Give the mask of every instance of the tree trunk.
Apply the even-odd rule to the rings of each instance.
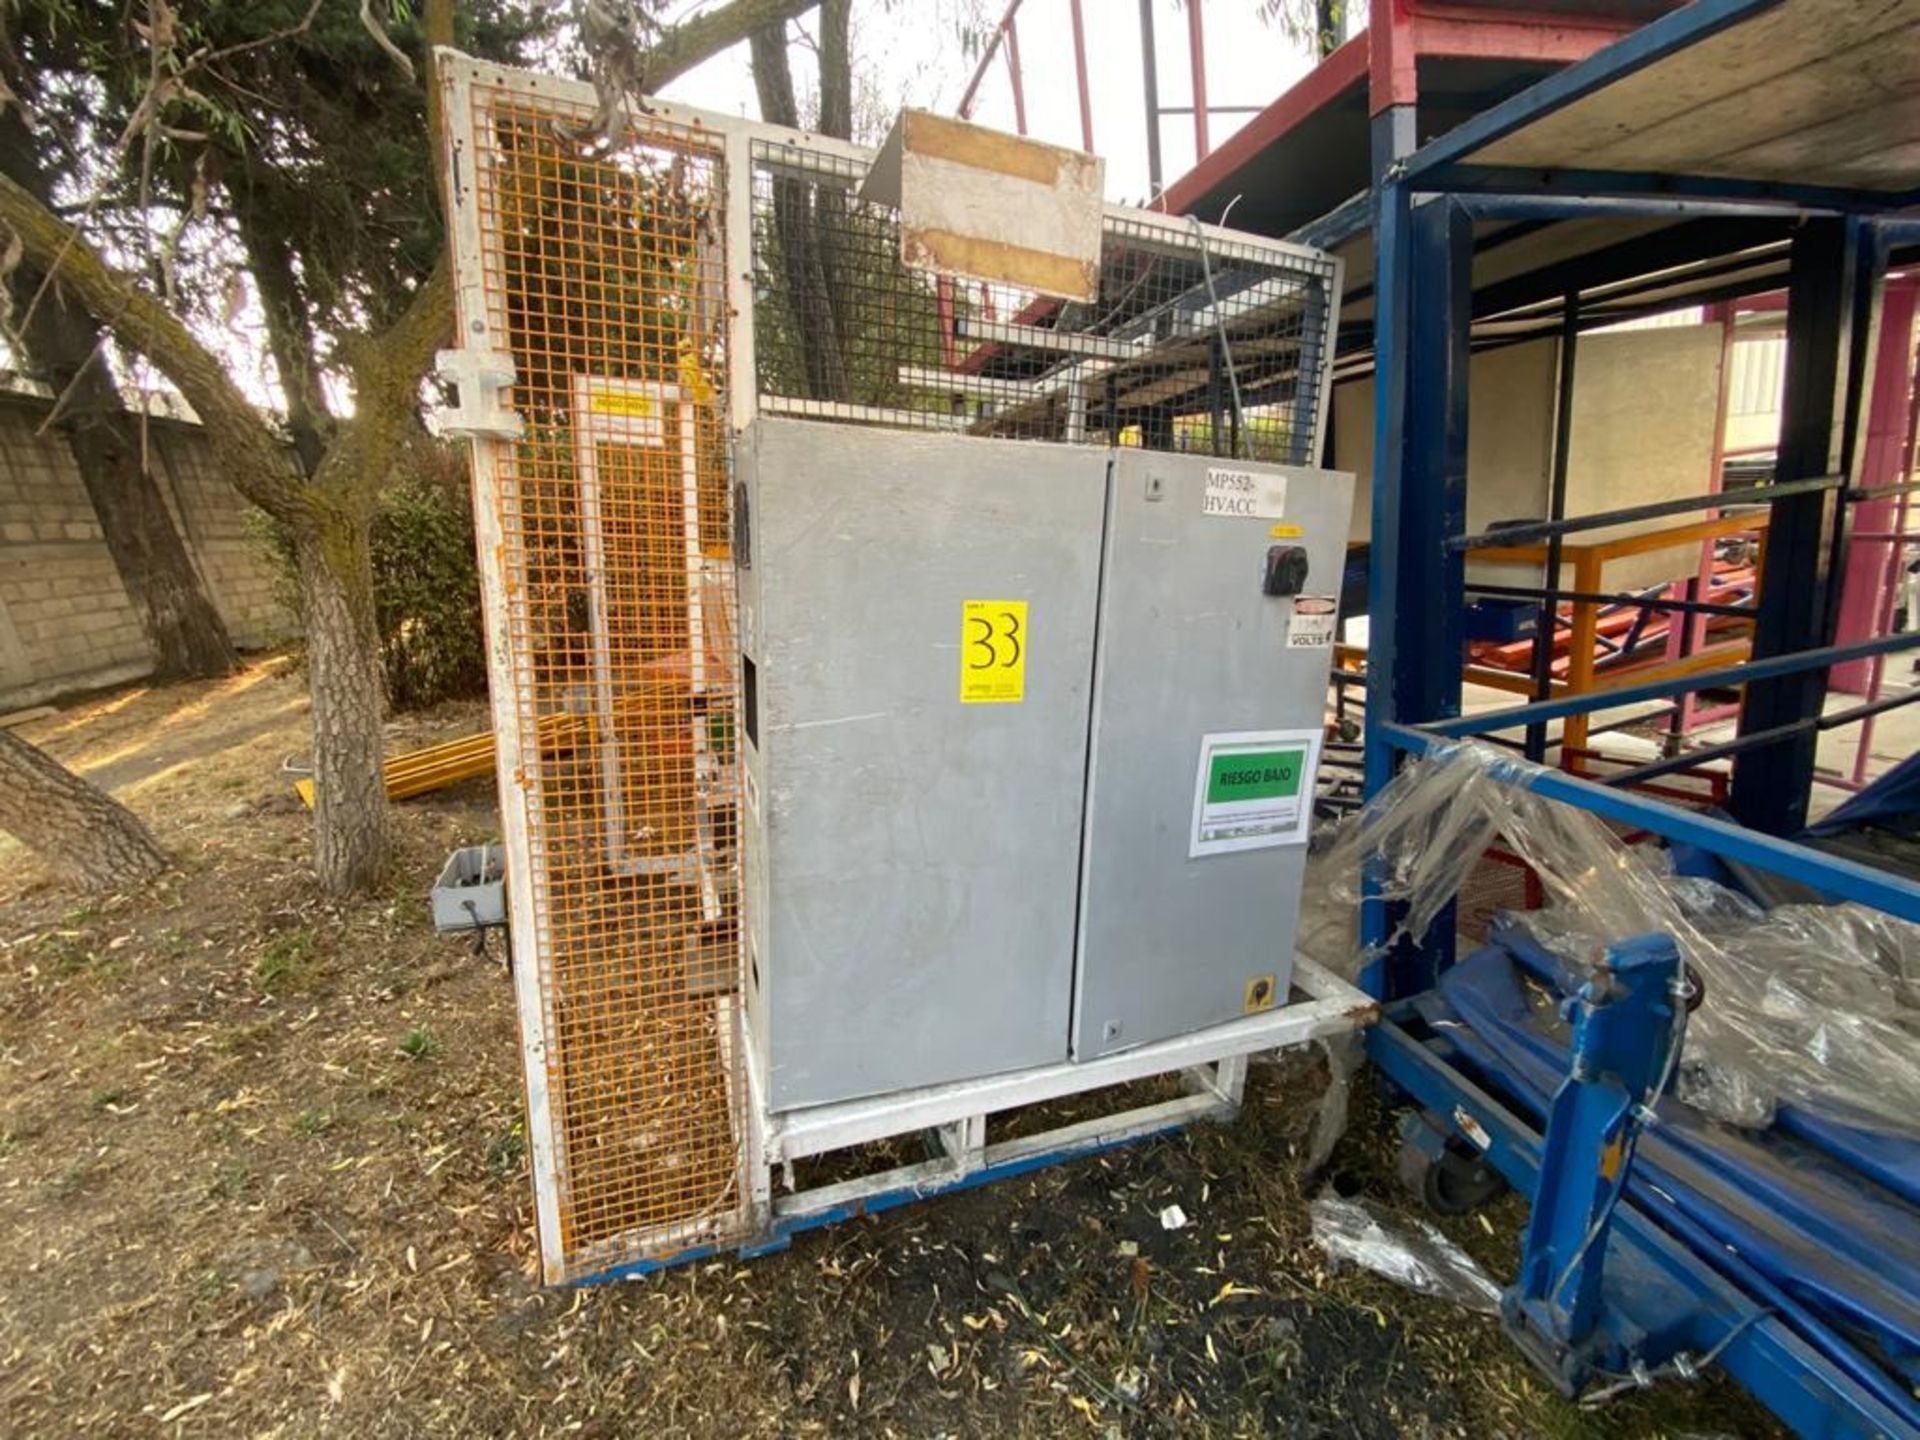
[[[263,196],[251,180],[230,186],[239,233],[248,257],[248,267],[260,294],[266,318],[268,346],[287,407],[287,428],[303,473],[310,478],[317,473],[336,426],[324,395],[311,316],[294,271],[292,248],[271,217],[277,202],[282,212],[298,213],[298,205],[283,195]]]
[[[828,253],[836,249],[839,237],[832,229],[845,223],[845,199],[830,188],[795,178],[777,178],[773,183],[773,220],[790,312],[803,365],[808,398],[844,402],[851,398],[834,297],[830,290]],[[785,20],[750,35],[751,66],[762,118],[769,123],[798,129],[800,121],[788,53]]]
[[[364,519],[329,517],[312,536],[297,541],[296,555],[306,635],[313,738],[316,878],[327,891],[338,894],[363,891],[380,880],[389,856],[390,827],[382,764],[385,699],[374,613],[368,527]]]
[[[21,262],[7,279],[15,325],[24,317],[23,358],[59,398],[58,430],[63,434],[103,532],[107,548],[155,658],[155,678],[163,680],[224,675],[236,666],[237,656],[223,618],[212,603],[143,454],[138,420],[127,413],[102,352],[104,333],[91,316],[53,285],[28,317],[24,312],[42,283],[43,269]],[[31,140],[15,108],[0,113],[0,170],[45,201],[49,189],[33,155]]]
[[[152,880],[169,868],[168,858],[139,819],[108,794],[68,770],[9,730],[0,729],[0,826],[48,862],[91,889],[123,889]]]

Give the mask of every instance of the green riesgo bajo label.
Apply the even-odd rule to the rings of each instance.
[[[1206,801],[1210,805],[1235,802],[1284,798],[1298,795],[1307,754],[1302,748],[1256,752],[1218,753],[1210,757]]]

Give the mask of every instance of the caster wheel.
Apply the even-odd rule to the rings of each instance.
[[[1452,1216],[1465,1214],[1495,1199],[1508,1188],[1503,1176],[1477,1153],[1458,1139],[1449,1137],[1438,1160],[1410,1139],[1402,1142],[1396,1169],[1401,1182],[1435,1214]]]

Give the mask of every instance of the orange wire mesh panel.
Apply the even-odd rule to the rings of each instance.
[[[610,143],[587,133],[592,111],[552,97],[478,83],[471,88],[465,201],[476,222],[486,327],[512,358],[520,438],[492,446],[476,480],[500,542],[486,555],[503,788],[522,804],[532,908],[513,922],[532,929],[533,979],[520,978],[539,1196],[549,1278],[571,1278],[745,1234],[745,1085],[739,1084],[734,595],[723,389],[726,355],[724,156],[711,136],[643,116]]]

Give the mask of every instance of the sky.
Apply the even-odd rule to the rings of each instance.
[[[985,17],[977,28],[987,30],[1004,10],[1004,0],[854,0],[851,26],[857,89],[865,88],[870,109],[888,114],[904,105],[954,113],[976,59],[964,53],[954,24],[969,13]],[[1138,0],[1084,0],[1095,150],[1107,160],[1107,199],[1137,203],[1149,193]],[[1276,25],[1261,21],[1259,0],[1206,0],[1202,11],[1209,106],[1265,106],[1312,68],[1312,58]],[[1028,123],[1033,137],[1078,148],[1081,141],[1068,0],[1022,0],[1017,22]],[[738,46],[665,87],[663,97],[716,111],[758,118],[746,46]],[[1188,16],[1177,0],[1154,0],[1161,105],[1191,104]],[[995,56],[971,118],[998,129],[1016,129],[1011,85],[1003,56]],[[1164,178],[1169,185],[1193,165],[1197,151],[1191,116],[1164,116],[1161,124]],[[1238,114],[1213,114],[1209,134],[1215,147],[1250,117]],[[671,0],[665,13],[670,22],[712,7],[719,0]],[[796,45],[796,88],[810,93],[814,83],[810,52]],[[795,23],[801,32],[812,34],[811,16]]]

